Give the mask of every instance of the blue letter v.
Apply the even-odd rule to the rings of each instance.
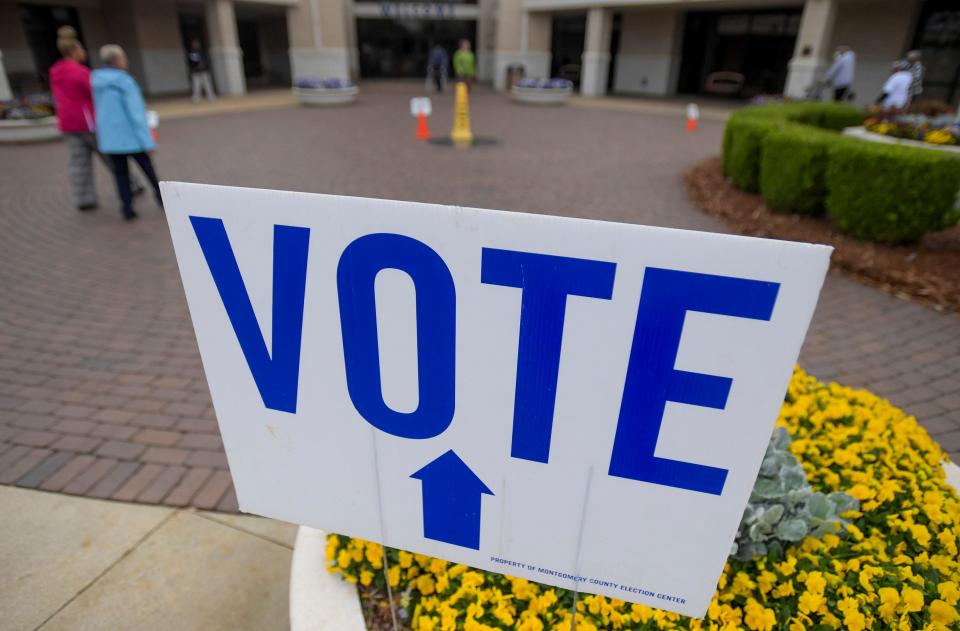
[[[274,225],[273,287],[272,310],[272,353],[268,351],[222,220],[213,218],[190,216],[191,223],[243,353],[266,408],[293,413],[296,409],[309,235],[309,228]]]

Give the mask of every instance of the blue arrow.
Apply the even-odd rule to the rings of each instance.
[[[410,476],[422,481],[424,537],[430,539],[478,550],[480,539],[481,494],[495,495],[453,451],[449,450]]]

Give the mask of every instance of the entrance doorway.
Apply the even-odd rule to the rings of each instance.
[[[716,73],[723,73],[724,81],[735,83],[736,89],[723,91],[733,97],[748,98],[760,93],[777,94],[782,93],[786,80],[788,64],[793,54],[801,13],[799,9],[726,12],[690,12],[686,18],[683,50],[677,91],[684,93],[709,93]]]
[[[75,7],[24,4],[20,4],[18,8],[26,37],[31,50],[36,70],[36,75],[10,76],[13,91],[17,93],[27,93],[49,89],[48,75],[50,67],[61,57],[56,47],[57,29],[62,26],[71,26],[77,31],[80,41],[84,39]]]
[[[551,53],[551,77],[557,77],[567,79],[573,82],[576,88],[580,88],[582,57],[585,45],[586,21],[586,14],[575,15],[554,15],[552,22]]]
[[[923,91],[922,98],[940,100],[956,106],[960,100],[960,7],[955,0],[927,0],[923,7],[914,41],[913,48],[921,50],[924,69]]]
[[[467,39],[476,47],[476,20],[428,19],[361,18],[356,20],[359,51],[360,72],[361,78],[422,78],[426,76],[428,53],[432,46],[438,44],[446,49],[451,59],[461,39]]]
[[[275,86],[288,86],[291,82],[288,35],[286,21],[286,8],[238,3],[235,6],[239,45],[243,53],[243,63],[245,80],[248,88]]]

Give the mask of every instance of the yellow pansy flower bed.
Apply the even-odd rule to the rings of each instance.
[[[868,391],[824,384],[796,369],[777,423],[792,435],[791,451],[803,465],[813,489],[824,492],[845,491],[860,500],[860,509],[843,514],[850,522],[836,533],[790,545],[779,558],[770,555],[745,562],[729,559],[705,618],[698,620],[611,598],[581,594],[577,604],[576,631],[660,629],[773,630],[865,629],[934,630],[960,629],[960,553],[960,497],[946,482],[941,464],[946,456],[916,420]],[[507,629],[522,631],[569,631],[573,593],[522,579],[473,569],[426,556],[388,548],[389,582],[400,607],[402,624],[415,631],[480,631]],[[326,558],[329,571],[370,589],[385,588],[382,545],[332,534],[327,539]]]

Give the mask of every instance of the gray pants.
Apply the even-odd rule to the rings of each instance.
[[[201,87],[210,102],[214,101],[216,97],[213,87],[210,72],[208,71],[196,72],[191,73],[192,91],[192,100],[195,104],[201,99]]]
[[[112,164],[98,151],[95,133],[90,132],[64,133],[63,136],[67,144],[69,152],[69,175],[74,199],[74,203],[77,207],[86,206],[95,206],[98,202],[95,185],[93,165],[93,155],[97,156],[111,173],[113,172]],[[139,181],[131,180],[131,188],[135,193],[143,190],[143,186]]]

